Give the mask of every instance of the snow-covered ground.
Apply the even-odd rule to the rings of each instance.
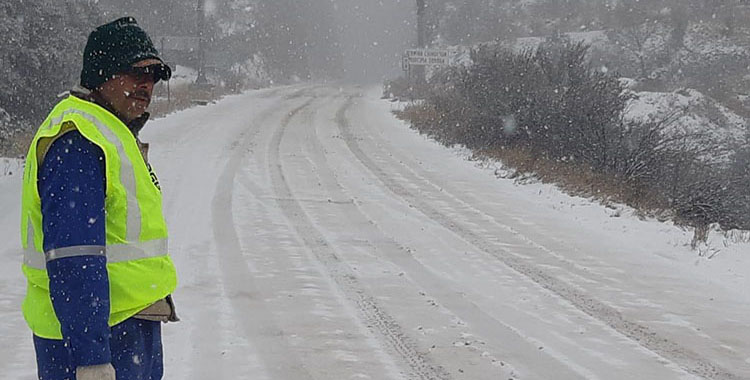
[[[169,83],[172,86],[178,87],[179,86],[186,86],[195,83],[198,76],[198,71],[192,68],[180,65],[176,65]]]
[[[665,133],[683,136],[689,136],[688,139],[701,146],[714,146],[722,148],[722,152],[713,152],[703,159],[707,161],[718,163],[727,162],[730,154],[745,143],[748,130],[748,120],[733,112],[716,101],[694,89],[682,89],[672,92],[631,92],[632,98],[627,105],[623,116],[625,120],[643,123],[663,123],[662,127]]]
[[[669,128],[681,128],[681,132],[694,133],[705,132],[713,139],[736,143],[743,140],[747,132],[747,120],[699,92],[693,89],[683,89],[671,93],[659,92],[636,92],[626,108],[625,119],[641,122],[655,122],[667,118],[671,113],[676,116],[670,124]]]
[[[604,207],[585,199],[567,196],[548,184],[518,184],[495,176],[496,169],[467,160],[464,152],[447,149],[417,134],[390,114],[391,104],[379,99],[380,89],[297,86],[252,92],[227,98],[214,105],[187,110],[150,123],[145,132],[162,185],[171,235],[170,247],[182,281],[175,295],[182,322],[165,326],[167,379],[701,379],[750,379],[750,245],[715,233],[699,253],[690,249],[692,233],[654,220],[641,220],[625,207]],[[0,254],[7,264],[0,269],[0,334],[8,344],[0,346],[0,368],[5,379],[33,379],[34,357],[29,333],[18,311],[24,291],[18,243],[20,171],[0,177]]]

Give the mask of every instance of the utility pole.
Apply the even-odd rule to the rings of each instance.
[[[425,21],[426,13],[426,0],[417,0],[417,11],[418,43],[418,48],[426,48],[426,38],[427,40],[426,31],[426,19]]]
[[[417,48],[422,49],[427,48],[426,13],[427,5],[426,0],[416,0],[417,4],[417,38]],[[416,80],[419,83],[425,82],[425,66],[414,66],[412,72]]]
[[[196,84],[206,84],[207,80],[205,76],[205,52],[206,48],[204,38],[205,21],[204,0],[197,0],[197,5],[196,9],[197,13],[197,32],[196,34],[199,40],[198,62],[198,76],[196,80]]]

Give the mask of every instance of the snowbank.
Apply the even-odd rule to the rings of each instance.
[[[670,93],[658,92],[633,92],[634,97],[626,107],[625,120],[648,123],[669,119],[670,121],[664,126],[668,132],[679,133],[685,135],[693,135],[705,142],[719,144],[729,148],[739,145],[744,141],[746,130],[747,120],[728,109],[709,97],[694,89],[682,89]]]
[[[198,71],[192,68],[180,65],[176,65],[171,79],[170,80],[170,86],[180,86],[189,85],[195,82],[198,76]]]

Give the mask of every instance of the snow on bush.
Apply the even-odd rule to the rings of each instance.
[[[403,114],[421,131],[448,145],[458,144],[477,150],[522,151],[529,155],[529,160],[545,160],[549,167],[575,166],[580,173],[589,172],[607,179],[609,188],[625,189],[624,200],[651,210],[665,211],[679,223],[696,227],[695,244],[705,240],[710,225],[717,223],[726,229],[738,228],[750,229],[750,197],[746,195],[750,182],[750,173],[745,169],[750,163],[750,155],[744,132],[745,120],[698,91],[688,89],[667,93],[633,91],[630,83],[591,67],[586,59],[587,45],[561,40],[549,42],[532,51],[480,49],[472,53],[472,66],[451,68],[433,77],[425,104],[405,109]],[[580,188],[595,192],[590,183],[577,183]]]
[[[11,116],[2,108],[0,108],[0,155],[3,151],[10,143],[11,138],[15,129],[11,121]]]
[[[689,136],[698,144],[712,145],[716,148],[711,154],[704,157],[707,162],[724,163],[728,161],[732,153],[745,139],[747,121],[709,97],[694,89],[682,89],[674,92],[634,92],[624,112],[624,119],[629,122],[644,123],[652,123],[667,120],[664,124],[664,132],[673,135]]]
[[[236,84],[241,88],[257,88],[267,86],[271,81],[270,76],[265,67],[265,63],[263,59],[260,55],[257,54],[243,62],[237,63],[232,66],[230,70],[237,82]]]

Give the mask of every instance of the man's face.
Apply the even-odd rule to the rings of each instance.
[[[144,69],[160,62],[151,59],[139,62],[133,65],[133,70],[118,74],[98,88],[98,92],[109,105],[117,116],[121,118],[126,124],[142,115],[146,110],[150,103],[155,81],[153,71],[149,72],[144,72]]]

